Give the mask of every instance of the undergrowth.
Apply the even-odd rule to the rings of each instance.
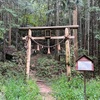
[[[20,64],[20,65],[14,62],[6,61],[8,62],[0,62],[0,100],[41,100],[41,96],[40,96],[38,87],[36,83],[32,80],[27,80],[26,82],[25,77],[25,67]]]
[[[0,83],[0,91],[4,96],[5,100],[41,100],[41,98],[39,94],[39,90],[35,82],[32,81],[34,80],[29,80],[26,82],[21,78],[17,79],[17,80],[13,78],[10,78],[6,80],[5,81],[4,83]]]
[[[25,76],[25,69],[24,71],[25,68],[21,66],[20,68],[16,63],[8,61],[6,62],[0,62],[0,79],[3,78],[8,78],[18,76]]]
[[[62,76],[52,82],[52,87],[54,92],[53,95],[57,100],[84,100],[84,89],[83,78],[79,76],[77,77],[72,78],[71,81],[67,81],[66,75],[62,75]],[[89,81],[88,81],[86,86],[87,90],[86,88],[87,95],[87,99],[90,100],[100,100],[100,79],[93,79]]]
[[[38,77],[46,79],[51,78],[53,78],[60,74],[62,74],[65,70],[65,65],[60,63],[54,59],[46,57],[40,57],[42,58],[38,58],[36,69],[37,73],[36,74]]]

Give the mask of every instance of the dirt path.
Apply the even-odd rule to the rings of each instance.
[[[56,100],[52,95],[52,91],[50,87],[42,80],[39,80],[39,79],[35,77],[34,72],[32,73],[31,71],[31,78],[36,81],[37,84],[39,88],[41,96],[42,96],[42,100]]]
[[[31,70],[31,74],[30,75],[33,80],[35,80],[40,90],[40,94],[42,95],[42,100],[56,100],[52,95],[52,91],[50,87],[42,80],[39,80],[39,79],[35,77],[36,72]],[[36,56],[31,59],[32,60],[34,64],[33,63],[33,67],[35,67],[35,65],[39,56],[39,55]]]
[[[50,87],[46,85],[43,81],[37,81],[37,84],[40,90],[40,94],[42,95],[43,100],[55,100],[52,96],[52,91]]]

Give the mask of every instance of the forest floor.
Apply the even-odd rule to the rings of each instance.
[[[52,95],[52,88],[51,90],[50,86],[48,86],[44,80],[40,80],[40,79],[36,77],[36,71],[31,70],[31,74],[30,75],[33,80],[35,80],[39,88],[41,96],[42,96],[42,100],[56,100]],[[36,67],[35,66],[37,62],[37,60],[40,56],[41,55],[37,55],[33,57],[31,57],[31,63],[32,67]]]

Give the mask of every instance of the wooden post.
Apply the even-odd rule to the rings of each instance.
[[[84,100],[87,100],[86,91],[86,72],[84,70]]]
[[[70,61],[70,52],[69,39],[66,38],[69,36],[69,32],[67,27],[65,30],[65,35],[66,39],[65,43],[65,47],[66,53],[65,51],[66,55],[66,63],[67,75],[69,78],[70,81],[71,72]]]
[[[31,37],[30,39],[32,32],[29,28],[28,33],[28,37],[27,50],[27,57],[26,70],[27,79],[29,79],[30,67],[30,63],[31,51]]]

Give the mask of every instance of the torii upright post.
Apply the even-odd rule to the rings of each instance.
[[[31,36],[32,32],[29,28],[28,33],[28,37],[27,50],[27,57],[26,70],[27,79],[29,79],[30,69],[30,64],[31,52]]]
[[[70,80],[71,73],[70,60],[70,51],[69,40],[68,35],[69,37],[69,31],[67,27],[65,30],[65,38],[66,36],[65,40],[66,38],[65,44],[66,56],[66,66],[67,72],[68,80]]]

